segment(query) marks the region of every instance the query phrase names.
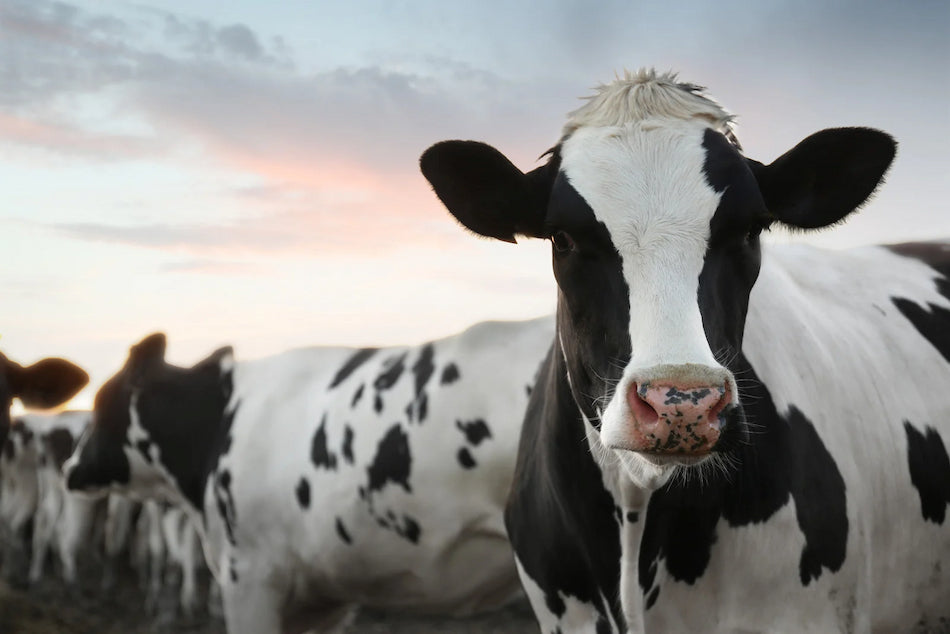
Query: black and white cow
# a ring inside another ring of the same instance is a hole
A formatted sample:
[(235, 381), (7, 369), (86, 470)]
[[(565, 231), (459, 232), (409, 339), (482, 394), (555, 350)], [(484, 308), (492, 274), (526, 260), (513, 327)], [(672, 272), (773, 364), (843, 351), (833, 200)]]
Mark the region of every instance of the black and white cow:
[(760, 243), (760, 232), (776, 224), (807, 230), (835, 225), (868, 199), (893, 160), (896, 144), (886, 133), (864, 128), (828, 129), (813, 135), (767, 166), (743, 156), (731, 128), (731, 116), (694, 86), (645, 70), (607, 84), (569, 118), (561, 139), (542, 166), (524, 175), (493, 147), (472, 141), (447, 141), (426, 150), (420, 168), (453, 215), (473, 232), (511, 242), (518, 235), (551, 239), (558, 293), (557, 334), (528, 407), (506, 519), (522, 579), (543, 632), (908, 631), (916, 627), (946, 627), (950, 618), (950, 461), (950, 243), (871, 247), (842, 252)]
[(90, 411), (66, 411), (53, 414), (29, 413), (14, 418), (0, 464), (0, 519), (24, 547), (30, 549), (28, 581), (34, 585), (41, 580), (52, 548), (55, 553), (63, 579), (69, 583), (77, 582), (77, 561), (85, 553), (96, 550), (92, 547), (93, 528), (100, 510), (96, 501), (83, 496), (66, 492), (61, 470), (63, 463), (73, 451), (74, 444), (91, 418)]
[(10, 406), (14, 398), (18, 398), (25, 407), (30, 408), (48, 409), (57, 406), (75, 396), (88, 382), (89, 378), (85, 371), (68, 361), (58, 358), (46, 358), (26, 367), (10, 360), (0, 352), (0, 447), (3, 447), (10, 427)]
[(108, 488), (143, 495), (158, 495), (182, 502), (197, 521), (208, 563), (220, 585), (230, 634), (335, 629), (347, 624), (358, 604), (459, 616), (500, 606), (521, 593), (503, 521), (503, 508), (514, 468), (517, 440), (530, 389), (555, 328), (552, 317), (532, 321), (475, 325), (461, 334), (421, 346), (377, 349), (320, 348), (300, 349), (260, 360), (234, 363), (231, 348), (223, 348), (189, 369), (166, 364), (164, 335), (152, 335), (133, 347), (125, 365), (96, 395), (93, 429), (66, 466), (69, 487), (86, 490)]
[(81, 411), (66, 411), (53, 414), (26, 414), (20, 417), (22, 423), (34, 431), (37, 442), (37, 481), (39, 493), (32, 540), (32, 553), (29, 580), (35, 584), (41, 580), (51, 547), (56, 552), (61, 568), (62, 579), (71, 585), (78, 581), (78, 562), (85, 555), (98, 555), (95, 528), (105, 514), (105, 502), (67, 491), (61, 468), (75, 448), (77, 442), (91, 421), (91, 411)]

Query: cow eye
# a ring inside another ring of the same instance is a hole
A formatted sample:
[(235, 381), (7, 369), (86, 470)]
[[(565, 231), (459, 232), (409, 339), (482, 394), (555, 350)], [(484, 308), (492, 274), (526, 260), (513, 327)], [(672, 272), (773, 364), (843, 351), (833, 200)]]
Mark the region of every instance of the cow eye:
[(564, 254), (574, 250), (575, 248), (575, 243), (569, 234), (563, 231), (556, 231), (551, 237), (552, 243), (556, 252), (560, 254)]

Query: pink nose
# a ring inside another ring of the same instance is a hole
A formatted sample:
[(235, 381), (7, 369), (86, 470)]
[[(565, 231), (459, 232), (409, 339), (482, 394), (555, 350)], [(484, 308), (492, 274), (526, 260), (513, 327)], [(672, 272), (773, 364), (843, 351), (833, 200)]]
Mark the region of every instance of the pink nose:
[(648, 383), (632, 384), (626, 396), (633, 417), (633, 450), (649, 453), (704, 454), (710, 451), (717, 441), (721, 430), (720, 416), (733, 397), (728, 385), (694, 387)]

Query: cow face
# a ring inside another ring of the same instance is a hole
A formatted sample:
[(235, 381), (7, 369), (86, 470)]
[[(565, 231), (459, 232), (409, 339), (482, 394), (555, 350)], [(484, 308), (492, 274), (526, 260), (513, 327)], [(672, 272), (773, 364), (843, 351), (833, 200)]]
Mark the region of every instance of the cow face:
[(48, 409), (59, 405), (75, 396), (89, 381), (87, 373), (71, 362), (58, 358), (46, 358), (32, 365), (25, 367), (11, 361), (0, 352), (0, 448), (4, 445), (10, 425), (9, 409), (14, 398), (19, 398), (25, 407), (31, 408)]
[(130, 349), (129, 357), (121, 370), (102, 385), (96, 396), (91, 424), (64, 468), (68, 489), (96, 494), (112, 490), (140, 497), (163, 497), (179, 501), (188, 483), (199, 479), (189, 468), (197, 468), (200, 461), (201, 442), (211, 424), (195, 423), (190, 431), (178, 429), (196, 420), (213, 422), (220, 418), (229, 394), (221, 388), (221, 373), (231, 366), (231, 348), (222, 349), (189, 370), (165, 363), (166, 337), (159, 333), (147, 337)]
[(817, 133), (767, 167), (743, 157), (732, 133), (729, 115), (694, 86), (676, 83), (673, 77), (642, 73), (611, 83), (570, 118), (563, 137), (545, 165), (525, 175), (493, 148), (476, 142), (449, 141), (432, 146), (421, 158), (422, 171), (453, 215), (475, 233), (512, 242), (516, 234), (550, 239), (558, 288), (558, 336), (574, 400), (588, 424), (591, 441), (615, 452), (628, 475), (641, 486), (660, 486), (678, 466), (709, 465), (742, 442), (746, 431), (736, 373), (742, 364), (741, 347), (749, 296), (760, 269), (759, 233), (776, 221), (803, 229), (828, 226), (841, 220), (871, 194), (894, 157), (894, 141), (884, 133), (866, 129), (836, 129)]

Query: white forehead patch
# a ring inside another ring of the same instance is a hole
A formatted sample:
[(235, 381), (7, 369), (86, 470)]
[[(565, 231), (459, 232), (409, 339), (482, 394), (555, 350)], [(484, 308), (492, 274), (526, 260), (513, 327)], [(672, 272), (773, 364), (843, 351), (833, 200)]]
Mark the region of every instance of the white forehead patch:
[(596, 218), (606, 226), (617, 249), (625, 260), (644, 254), (654, 255), (665, 251), (700, 250), (702, 255), (709, 237), (710, 222), (718, 206), (721, 195), (707, 182), (704, 169), (706, 153), (702, 143), (707, 126), (700, 121), (673, 120), (661, 124), (648, 121), (627, 124), (619, 127), (581, 128), (563, 142), (561, 150), (561, 168), (571, 184), (591, 207)]
[(643, 123), (631, 123), (619, 128), (587, 128), (578, 130), (562, 147), (562, 169), (572, 185), (590, 206), (596, 219), (605, 225), (621, 258), (622, 274), (629, 289), (631, 360), (628, 370), (642, 370), (659, 365), (696, 364), (718, 367), (706, 338), (698, 303), (698, 285), (707, 250), (711, 220), (722, 196), (705, 179), (704, 168), (706, 152), (701, 143), (706, 128), (700, 121), (672, 121), (661, 127)]

